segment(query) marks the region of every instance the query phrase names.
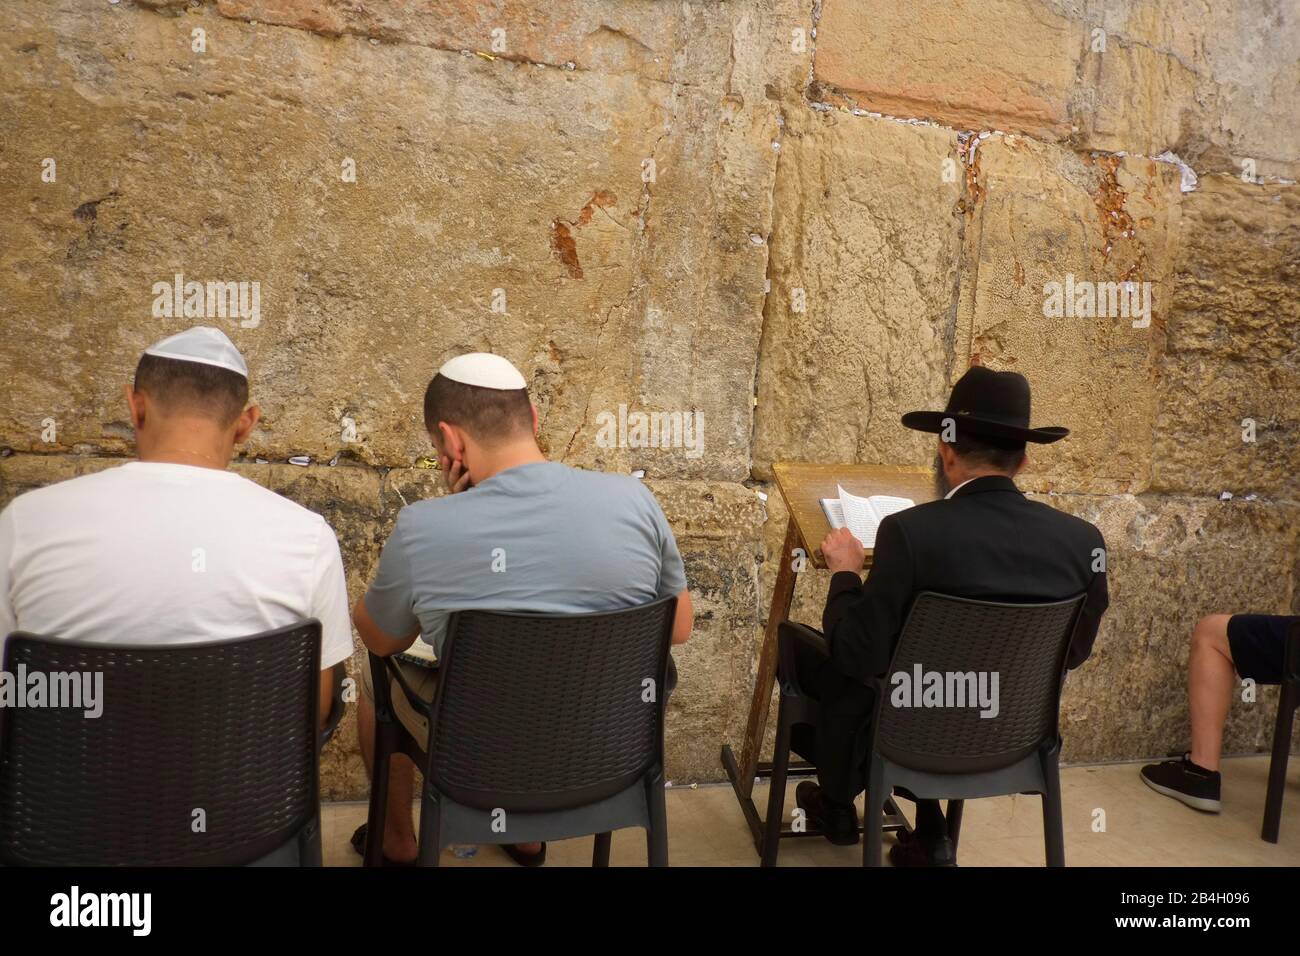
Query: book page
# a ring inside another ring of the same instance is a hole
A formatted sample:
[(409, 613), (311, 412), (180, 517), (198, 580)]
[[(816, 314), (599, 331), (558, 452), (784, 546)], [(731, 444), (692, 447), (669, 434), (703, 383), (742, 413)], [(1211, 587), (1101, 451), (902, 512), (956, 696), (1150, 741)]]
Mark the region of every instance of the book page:
[(837, 529), (845, 526), (845, 522), (843, 509), (839, 500), (834, 498), (823, 498), (820, 502), (829, 524), (832, 529)]
[(890, 515), (914, 506), (915, 502), (910, 499), (885, 495), (871, 496), (869, 500), (878, 518), (882, 520)]
[(854, 495), (837, 486), (844, 517), (845, 525), (866, 549), (873, 548), (880, 519), (872, 505), (871, 499)]

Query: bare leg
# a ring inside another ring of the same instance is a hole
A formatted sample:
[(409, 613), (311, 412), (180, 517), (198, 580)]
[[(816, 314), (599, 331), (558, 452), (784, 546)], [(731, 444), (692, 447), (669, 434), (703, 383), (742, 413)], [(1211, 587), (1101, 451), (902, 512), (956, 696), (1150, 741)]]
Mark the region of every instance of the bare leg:
[[(399, 862), (413, 861), (417, 854), (417, 843), (413, 823), (412, 810), (414, 795), (414, 766), (404, 753), (394, 753), (391, 757), (385, 831), (383, 838), (384, 855), (391, 860)], [(375, 732), (375, 718), (372, 701), (364, 695), (359, 695), (357, 712), (359, 742), (367, 772), (372, 776)]]
[(1203, 617), (1192, 632), (1188, 682), (1192, 743), (1190, 758), (1197, 765), (1211, 771), (1219, 771), (1223, 732), (1236, 679), (1227, 634), (1229, 614)]

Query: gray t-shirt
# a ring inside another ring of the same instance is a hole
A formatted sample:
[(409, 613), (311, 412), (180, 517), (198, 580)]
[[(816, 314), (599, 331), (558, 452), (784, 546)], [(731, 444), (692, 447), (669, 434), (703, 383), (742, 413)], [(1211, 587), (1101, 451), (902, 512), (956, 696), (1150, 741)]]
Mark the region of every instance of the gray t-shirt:
[(583, 471), (555, 462), (534, 462), (510, 468), (463, 492), (412, 504), (401, 509), (393, 532), (383, 548), (377, 572), (364, 601), (374, 624), (390, 636), (401, 637), (416, 631), (440, 654), (449, 612), (466, 609), (560, 613), (618, 610), (680, 593), (686, 588), (684, 567), (671, 530), (654, 496), (632, 476)]

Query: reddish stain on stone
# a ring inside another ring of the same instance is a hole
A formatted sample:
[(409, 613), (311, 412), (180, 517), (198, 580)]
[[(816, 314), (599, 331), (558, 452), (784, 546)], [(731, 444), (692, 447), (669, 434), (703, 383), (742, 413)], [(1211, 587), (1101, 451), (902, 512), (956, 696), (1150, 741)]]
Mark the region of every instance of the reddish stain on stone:
[(551, 246), (554, 253), (565, 266), (573, 278), (583, 279), (583, 271), (577, 255), (576, 241), (570, 228), (588, 225), (593, 217), (595, 209), (614, 205), (617, 201), (617, 196), (608, 190), (598, 189), (580, 211), (576, 220), (572, 222), (557, 218), (551, 222)]
[(583, 271), (577, 255), (576, 243), (567, 224), (563, 220), (556, 219), (551, 222), (551, 248), (572, 277), (578, 279), (583, 279)]
[(606, 190), (597, 190), (581, 211), (578, 218), (578, 225), (585, 225), (591, 221), (595, 207), (604, 208), (613, 205), (618, 201), (616, 195)]

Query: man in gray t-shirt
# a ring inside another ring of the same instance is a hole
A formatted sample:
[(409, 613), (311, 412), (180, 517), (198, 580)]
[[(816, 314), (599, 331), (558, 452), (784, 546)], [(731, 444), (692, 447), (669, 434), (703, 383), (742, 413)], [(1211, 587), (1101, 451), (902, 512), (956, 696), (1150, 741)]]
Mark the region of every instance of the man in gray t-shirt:
[(459, 494), (414, 503), (403, 509), (383, 550), (376, 575), (363, 600), (371, 621), (386, 634), (399, 635), (416, 632), (439, 653), (451, 610), (486, 609), (560, 613), (613, 610), (644, 604), (686, 590), (683, 565), (673, 535), (655, 498), (640, 481), (629, 476), (583, 471), (555, 462), (540, 460), (509, 467)]
[[(504, 358), (477, 352), (448, 361), (430, 383), (425, 396), (425, 420), (451, 495), (405, 506), (383, 549), (373, 583), (354, 610), (354, 622), (368, 649), (383, 657), (405, 651), (420, 637), (440, 653), (449, 613), (466, 608), (574, 614), (628, 608), (673, 595), (679, 597), (672, 641), (679, 645), (689, 637), (693, 616), (682, 560), (667, 522), (654, 496), (634, 477), (582, 471), (546, 459), (536, 444), (537, 417), (521, 375)], [(390, 862), (407, 862), (417, 855), (412, 819), (413, 767), (400, 753), (392, 759), (384, 855)], [(371, 678), (367, 668), (358, 714), (360, 742), (368, 769), (372, 764), (374, 731)], [(393, 704), (397, 717), (421, 745), (427, 740), (427, 722), (394, 687)], [(431, 701), (437, 670), (402, 663), (403, 675), (421, 698)], [(544, 844), (506, 846), (511, 856), (527, 866), (544, 860)], [(361, 852), (367, 836), (362, 828), (352, 839)]]

